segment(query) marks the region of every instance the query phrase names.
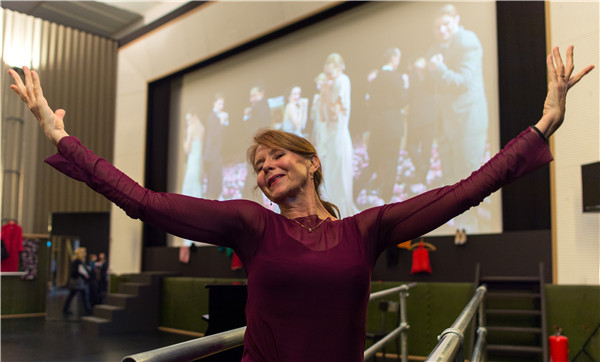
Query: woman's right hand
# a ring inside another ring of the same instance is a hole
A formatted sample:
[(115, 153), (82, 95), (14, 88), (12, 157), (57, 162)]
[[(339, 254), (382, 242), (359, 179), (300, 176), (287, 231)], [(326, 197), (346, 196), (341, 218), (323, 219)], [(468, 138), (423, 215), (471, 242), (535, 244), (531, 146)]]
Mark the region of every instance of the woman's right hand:
[(64, 128), (64, 124), (63, 119), (66, 113), (64, 109), (59, 109), (54, 112), (49, 106), (46, 99), (44, 98), (38, 74), (27, 67), (23, 67), (25, 79), (25, 84), (16, 71), (9, 69), (9, 73), (13, 78), (15, 84), (11, 84), (11, 89), (15, 91), (27, 106), (37, 119), (47, 138), (55, 145), (64, 137), (68, 135)]

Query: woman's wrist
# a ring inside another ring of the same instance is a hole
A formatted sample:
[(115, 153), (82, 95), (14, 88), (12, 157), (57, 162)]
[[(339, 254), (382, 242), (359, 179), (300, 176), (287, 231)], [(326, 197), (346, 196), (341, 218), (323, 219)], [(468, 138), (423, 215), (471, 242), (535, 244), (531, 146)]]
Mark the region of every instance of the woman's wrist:
[(49, 134), (48, 137), (55, 146), (57, 146), (61, 139), (70, 135), (63, 129), (60, 130), (56, 130)]

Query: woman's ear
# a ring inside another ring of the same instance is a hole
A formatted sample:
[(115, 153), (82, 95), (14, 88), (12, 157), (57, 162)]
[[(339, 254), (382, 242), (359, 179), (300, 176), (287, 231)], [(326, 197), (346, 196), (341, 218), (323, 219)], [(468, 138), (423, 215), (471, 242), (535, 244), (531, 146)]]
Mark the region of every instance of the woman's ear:
[(315, 154), (311, 156), (310, 161), (310, 173), (313, 174), (320, 168), (320, 160), (316, 154)]

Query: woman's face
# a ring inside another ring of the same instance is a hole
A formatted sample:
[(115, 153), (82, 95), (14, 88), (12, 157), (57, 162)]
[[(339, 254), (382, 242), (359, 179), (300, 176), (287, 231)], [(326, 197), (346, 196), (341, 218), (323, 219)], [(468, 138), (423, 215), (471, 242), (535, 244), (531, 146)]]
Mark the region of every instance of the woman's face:
[(293, 87), (290, 93), (289, 100), (293, 102), (297, 102), (300, 98), (301, 94), (301, 88), (299, 87)]
[(224, 108), (224, 99), (222, 98), (220, 98), (216, 100), (213, 105), (217, 112), (222, 112)]
[(263, 145), (259, 145), (256, 152), (255, 157), (254, 167), (257, 173), (257, 185), (272, 202), (280, 203), (286, 199), (295, 198), (308, 187), (310, 182), (311, 166), (311, 161), (300, 155), (290, 151), (282, 149), (271, 148)]

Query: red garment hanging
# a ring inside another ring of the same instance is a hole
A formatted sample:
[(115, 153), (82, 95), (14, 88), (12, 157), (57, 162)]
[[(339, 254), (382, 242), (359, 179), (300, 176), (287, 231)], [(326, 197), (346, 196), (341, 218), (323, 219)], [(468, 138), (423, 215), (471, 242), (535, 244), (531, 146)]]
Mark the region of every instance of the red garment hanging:
[(424, 273), (431, 274), (432, 272), (430, 264), (429, 255), (429, 250), (424, 247), (424, 242), (420, 241), (417, 248), (413, 250), (413, 256), (412, 263), (411, 274)]
[(23, 250), (23, 245), (22, 228), (16, 223), (10, 220), (10, 222), (2, 226), (0, 236), (6, 247), (9, 257), (1, 261), (1, 272), (17, 272), (19, 268), (19, 264), (20, 254)]

